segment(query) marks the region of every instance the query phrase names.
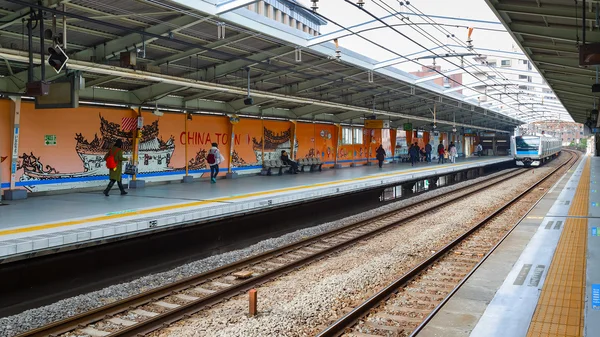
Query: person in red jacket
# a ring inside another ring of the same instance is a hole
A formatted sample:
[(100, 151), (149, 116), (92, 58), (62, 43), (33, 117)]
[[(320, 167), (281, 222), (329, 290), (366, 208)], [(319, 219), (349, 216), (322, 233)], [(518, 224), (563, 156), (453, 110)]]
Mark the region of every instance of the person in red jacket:
[(444, 159), (445, 149), (443, 143), (444, 142), (440, 140), (440, 142), (437, 149), (438, 155), (438, 163), (440, 163), (444, 164)]

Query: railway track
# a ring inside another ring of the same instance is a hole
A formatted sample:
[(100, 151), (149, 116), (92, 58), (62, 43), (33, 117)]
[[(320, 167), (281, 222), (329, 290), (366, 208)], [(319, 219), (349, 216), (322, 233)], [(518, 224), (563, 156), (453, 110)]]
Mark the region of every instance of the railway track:
[(401, 209), (321, 234), (235, 263), (124, 299), (46, 326), (23, 333), (18, 337), (33, 336), (71, 336), (71, 332), (77, 335), (102, 336), (135, 336), (146, 334), (177, 321), (210, 306), (237, 295), (284, 274), (306, 265), (314, 261), (347, 248), (360, 241), (374, 236), (421, 216), (433, 208), (444, 206), (517, 176), (530, 171), (526, 169), (513, 169), (495, 176), (484, 182), (462, 187), (422, 202), (416, 202)]
[[(364, 302), (353, 309), (317, 335), (317, 337), (348, 336), (416, 336), (469, 277), (512, 231), (516, 225), (496, 220), (544, 183), (553, 183), (550, 178), (573, 166), (577, 161), (578, 155), (569, 151), (572, 157), (529, 188), (503, 205), (470, 229)], [(534, 205), (543, 197), (544, 193), (541, 197), (537, 198)]]

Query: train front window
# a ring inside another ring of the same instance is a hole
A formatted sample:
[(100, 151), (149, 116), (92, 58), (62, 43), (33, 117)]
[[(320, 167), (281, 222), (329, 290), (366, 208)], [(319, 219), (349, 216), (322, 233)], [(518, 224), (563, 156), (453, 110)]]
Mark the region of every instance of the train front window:
[(515, 141), (516, 143), (516, 148), (520, 150), (538, 150), (540, 142), (540, 140), (541, 139), (532, 137), (532, 138), (526, 137), (528, 138), (522, 137), (516, 137)]

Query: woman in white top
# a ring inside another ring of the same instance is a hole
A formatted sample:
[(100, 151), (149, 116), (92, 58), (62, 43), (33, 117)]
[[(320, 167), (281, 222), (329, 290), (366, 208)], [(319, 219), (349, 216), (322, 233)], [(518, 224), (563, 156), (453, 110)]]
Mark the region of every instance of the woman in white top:
[(450, 146), (449, 156), (452, 163), (455, 163), (455, 161), (458, 156), (457, 149), (454, 143), (453, 142)]
[(210, 166), (211, 172), (211, 183), (216, 183), (216, 178), (219, 172), (219, 165), (224, 159), (224, 158), (217, 147), (218, 143), (212, 143), (212, 146), (207, 155), (207, 161)]

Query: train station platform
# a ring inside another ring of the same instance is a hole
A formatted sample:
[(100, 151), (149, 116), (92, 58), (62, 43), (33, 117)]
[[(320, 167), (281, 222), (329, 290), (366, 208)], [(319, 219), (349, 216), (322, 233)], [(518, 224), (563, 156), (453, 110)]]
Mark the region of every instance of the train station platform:
[(113, 188), (113, 194), (106, 198), (99, 192), (80, 192), (67, 194), (32, 197), (26, 200), (14, 201), (3, 207), (0, 213), (0, 260), (5, 262), (15, 258), (31, 257), (39, 253), (56, 252), (66, 247), (81, 246), (88, 243), (146, 234), (156, 231), (187, 225), (193, 225), (266, 210), (270, 208), (283, 207), (334, 196), (390, 186), (422, 179), (511, 162), (511, 157), (484, 157), (458, 160), (455, 164), (420, 163), (413, 167), (408, 163), (387, 164), (380, 170), (376, 165), (337, 169), (324, 169), (320, 172), (278, 176), (255, 176), (230, 180), (225, 179), (213, 184), (203, 181), (190, 184), (168, 184), (149, 186), (144, 189), (132, 190), (125, 196), (119, 195), (117, 188)]
[(600, 198), (598, 194), (600, 187), (600, 157), (584, 157), (568, 173), (559, 180), (471, 276), (418, 335), (428, 337), (437, 336), (504, 337), (566, 337), (576, 336), (595, 337), (600, 335), (600, 238), (598, 232), (600, 225)]

